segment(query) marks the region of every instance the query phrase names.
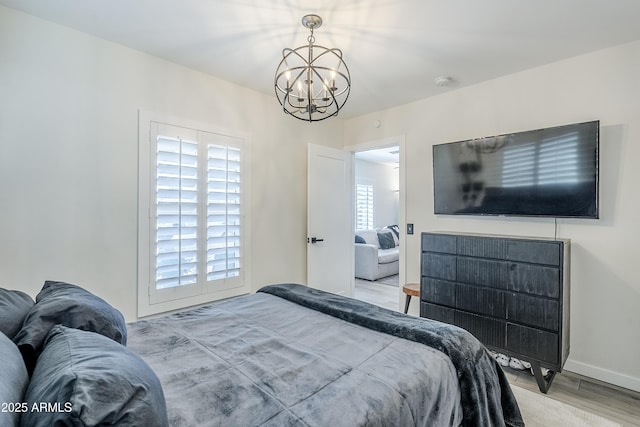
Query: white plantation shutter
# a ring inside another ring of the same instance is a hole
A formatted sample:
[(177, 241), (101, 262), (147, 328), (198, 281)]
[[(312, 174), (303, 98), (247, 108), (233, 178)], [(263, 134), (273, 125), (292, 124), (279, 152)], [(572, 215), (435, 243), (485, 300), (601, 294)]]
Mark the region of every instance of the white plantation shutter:
[(197, 142), (172, 139), (160, 135), (157, 140), (156, 161), (156, 215), (155, 234), (156, 238), (155, 275), (156, 287), (159, 289), (196, 283), (198, 271), (198, 147)]
[(374, 205), (373, 186), (368, 184), (356, 184), (356, 230), (374, 229)]
[(241, 153), (238, 148), (216, 145), (210, 145), (207, 149), (207, 279), (208, 281), (240, 276), (241, 249)]
[(227, 290), (242, 286), (243, 273), (242, 264), (244, 244), (242, 165), (243, 161), (242, 140), (228, 136), (158, 123), (152, 123), (151, 156), (150, 237), (152, 247), (150, 251), (150, 282), (149, 299), (152, 304)]

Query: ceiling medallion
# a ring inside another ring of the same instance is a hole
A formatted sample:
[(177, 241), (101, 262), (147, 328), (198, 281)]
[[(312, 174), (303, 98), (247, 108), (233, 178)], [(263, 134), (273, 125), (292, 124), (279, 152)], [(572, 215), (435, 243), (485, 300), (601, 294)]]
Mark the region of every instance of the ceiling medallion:
[(344, 105), (349, 95), (351, 84), (350, 73), (342, 57), (342, 50), (334, 48), (330, 49), (315, 44), (314, 30), (322, 26), (322, 17), (312, 14), (302, 17), (302, 25), (310, 30), (310, 34), (307, 39), (308, 44), (294, 49), (285, 48), (282, 53), (283, 57), (275, 73), (275, 92), (284, 112), (298, 119), (311, 122), (323, 120), (336, 115)]

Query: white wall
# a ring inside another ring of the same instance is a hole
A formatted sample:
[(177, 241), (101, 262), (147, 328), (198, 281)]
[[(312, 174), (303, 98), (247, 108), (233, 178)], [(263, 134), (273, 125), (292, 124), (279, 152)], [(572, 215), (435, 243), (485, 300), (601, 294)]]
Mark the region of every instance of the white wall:
[[(551, 64), (451, 92), (425, 100), (346, 121), (344, 139), (348, 146), (393, 135), (406, 134), (406, 220), (415, 224), (416, 234), (407, 237), (407, 281), (419, 280), (419, 240), (421, 231), (445, 230), (550, 237), (554, 237), (554, 219), (456, 217), (433, 215), (431, 148), (434, 144), (598, 119), (601, 125), (600, 166), (600, 220), (558, 219), (558, 237), (571, 239), (571, 352), (564, 368), (640, 391), (640, 263), (638, 259), (640, 196), (640, 101), (640, 41)], [(377, 120), (382, 121), (379, 129), (370, 125)]]
[(306, 174), (307, 142), (342, 147), (342, 123), (338, 121), (309, 124), (285, 116), (278, 107), (276, 99), (142, 53), (48, 22), (6, 8), (0, 7), (0, 265), (0, 286), (11, 289), (21, 289), (35, 296), (46, 279), (63, 280), (82, 285), (99, 295), (121, 310), (129, 322), (136, 318), (137, 238), (138, 109), (142, 109), (251, 134), (252, 250), (249, 260), (253, 291), (268, 282), (306, 282)]
[(355, 159), (354, 163), (356, 184), (360, 183), (373, 185), (374, 189), (374, 228), (381, 228), (389, 225), (398, 224), (398, 207), (399, 203), (398, 194), (399, 176), (398, 169), (390, 165), (363, 160)]

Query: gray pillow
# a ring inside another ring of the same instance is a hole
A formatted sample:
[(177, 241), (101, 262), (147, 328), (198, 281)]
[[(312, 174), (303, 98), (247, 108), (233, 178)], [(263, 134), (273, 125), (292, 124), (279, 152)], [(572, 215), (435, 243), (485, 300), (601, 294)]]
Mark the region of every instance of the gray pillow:
[(31, 309), (24, 320), (22, 328), (14, 338), (15, 342), (22, 354), (29, 373), (31, 373), (46, 337), (52, 327), (58, 324), (72, 328), (95, 332), (105, 336), (121, 344), (126, 345), (127, 330), (124, 318), (119, 311), (100, 298), (81, 287), (63, 282), (46, 281), (41, 291), (36, 297), (36, 303)]
[(148, 426), (161, 427), (168, 426), (166, 403), (159, 379), (147, 364), (139, 357), (125, 347), (99, 334), (55, 325), (48, 335), (42, 352), (38, 360), (24, 399), (28, 405), (47, 403), (58, 406), (59, 411), (23, 413), (21, 417), (21, 426), (30, 427), (70, 426)]
[[(7, 336), (0, 332), (0, 360), (2, 363), (0, 370), (0, 402), (3, 406), (0, 411), (0, 426), (14, 427), (18, 425), (20, 414), (26, 410), (22, 400), (28, 384), (29, 378), (19, 350), (15, 345)], [(3, 405), (12, 405), (6, 407)]]
[(21, 291), (0, 288), (0, 332), (4, 333), (8, 338), (13, 339), (14, 337), (22, 327), (23, 321), (29, 311), (34, 304), (33, 299), (27, 294)]
[(395, 241), (392, 236), (391, 231), (387, 231), (383, 232), (379, 232), (378, 234), (378, 238), (380, 249), (390, 249), (395, 247)]
[(384, 228), (389, 230), (393, 232), (397, 239), (398, 238), (400, 237), (399, 232), (399, 226), (397, 225), (391, 225), (384, 227)]

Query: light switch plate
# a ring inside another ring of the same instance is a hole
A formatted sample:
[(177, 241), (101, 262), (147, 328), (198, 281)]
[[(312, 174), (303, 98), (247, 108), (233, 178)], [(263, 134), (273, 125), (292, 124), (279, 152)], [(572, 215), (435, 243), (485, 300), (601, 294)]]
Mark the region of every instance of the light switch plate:
[(407, 234), (411, 235), (414, 234), (414, 224), (412, 223), (408, 223), (407, 226)]

